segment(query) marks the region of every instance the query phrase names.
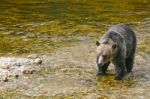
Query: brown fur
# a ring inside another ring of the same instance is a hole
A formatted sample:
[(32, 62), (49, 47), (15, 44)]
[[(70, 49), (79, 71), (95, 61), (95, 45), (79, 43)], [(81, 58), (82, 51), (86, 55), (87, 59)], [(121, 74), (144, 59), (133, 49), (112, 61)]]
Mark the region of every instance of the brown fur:
[(128, 71), (126, 72), (131, 72), (133, 65), (134, 61), (134, 57), (136, 46), (136, 36), (134, 32), (133, 32), (131, 28), (124, 24), (119, 24), (112, 26), (108, 31), (108, 32), (102, 36), (100, 40), (96, 42), (97, 48), (97, 62), (98, 70), (97, 75), (104, 74), (105, 74), (106, 71), (110, 63), (110, 62), (114, 64), (115, 65), (115, 69), (116, 75), (115, 79), (120, 80), (123, 78), (125, 69)]
[(97, 55), (102, 56), (104, 59), (104, 63), (108, 63), (107, 62), (111, 61), (112, 53), (112, 47), (108, 44), (101, 44), (101, 45), (97, 47)]

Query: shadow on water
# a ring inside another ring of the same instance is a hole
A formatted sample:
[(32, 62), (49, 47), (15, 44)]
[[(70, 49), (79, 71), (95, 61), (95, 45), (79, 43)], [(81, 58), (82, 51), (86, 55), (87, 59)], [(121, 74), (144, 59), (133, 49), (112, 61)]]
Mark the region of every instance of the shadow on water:
[[(24, 99), (28, 98), (37, 99), (43, 99), (52, 98), (57, 99), (64, 98), (68, 98), (75, 99), (73, 98), (102, 99), (124, 99), (148, 99), (150, 90), (150, 79), (149, 68), (150, 48), (149, 43), (150, 37), (149, 33), (150, 21), (150, 0), (126, 0), (122, 1), (110, 0), (77, 0), (73, 1), (69, 0), (1, 0), (0, 5), (0, 55), (7, 56), (24, 56), (35, 53), (41, 55), (43, 62), (42, 68), (39, 72), (29, 75), (24, 75), (20, 76), (16, 79), (13, 79), (7, 82), (0, 81), (0, 93), (1, 91), (0, 97), (8, 99), (14, 98), (15, 99)], [(95, 76), (96, 69), (95, 58), (95, 48), (96, 50), (95, 42), (108, 28), (111, 25), (117, 23), (126, 23), (130, 25), (135, 31), (137, 36), (138, 42), (137, 52), (136, 56), (135, 65), (132, 73), (126, 76), (126, 79), (122, 81), (118, 81), (114, 80), (114, 69), (111, 65), (109, 69), (110, 73), (108, 75), (100, 77)]]

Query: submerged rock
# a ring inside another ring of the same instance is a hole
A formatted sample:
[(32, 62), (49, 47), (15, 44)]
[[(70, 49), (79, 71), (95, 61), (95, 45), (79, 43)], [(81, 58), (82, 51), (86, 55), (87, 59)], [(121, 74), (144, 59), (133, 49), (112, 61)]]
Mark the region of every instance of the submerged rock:
[(25, 33), (21, 31), (19, 32), (14, 33), (17, 35), (23, 35)]

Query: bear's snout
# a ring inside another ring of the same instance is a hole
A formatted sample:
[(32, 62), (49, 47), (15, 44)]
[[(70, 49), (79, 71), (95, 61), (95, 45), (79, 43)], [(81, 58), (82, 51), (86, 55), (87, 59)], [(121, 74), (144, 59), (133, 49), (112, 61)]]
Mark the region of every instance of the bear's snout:
[(104, 64), (103, 61), (103, 57), (101, 56), (97, 56), (97, 64), (98, 66), (102, 66)]

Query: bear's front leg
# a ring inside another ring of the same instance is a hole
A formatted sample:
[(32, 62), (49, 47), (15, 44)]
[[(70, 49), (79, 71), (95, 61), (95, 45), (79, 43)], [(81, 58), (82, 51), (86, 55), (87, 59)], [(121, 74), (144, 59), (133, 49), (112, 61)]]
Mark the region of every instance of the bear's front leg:
[(110, 63), (110, 62), (106, 63), (104, 65), (100, 66), (98, 64), (98, 70), (96, 74), (97, 76), (106, 74), (106, 72)]
[(126, 59), (125, 64), (126, 66), (127, 72), (130, 73), (133, 67), (134, 56), (127, 58)]
[(115, 71), (116, 73), (115, 80), (122, 80), (124, 75), (124, 70), (125, 66), (124, 62), (117, 62), (115, 65)]

